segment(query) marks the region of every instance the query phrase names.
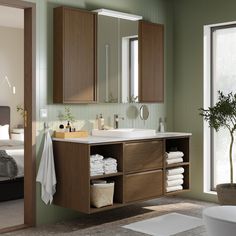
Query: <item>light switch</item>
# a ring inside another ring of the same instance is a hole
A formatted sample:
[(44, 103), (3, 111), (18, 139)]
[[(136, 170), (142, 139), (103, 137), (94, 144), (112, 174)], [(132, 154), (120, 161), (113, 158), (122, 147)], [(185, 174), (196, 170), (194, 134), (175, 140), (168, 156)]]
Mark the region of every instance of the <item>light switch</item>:
[(40, 111), (40, 118), (47, 118), (48, 116), (48, 110), (44, 108), (41, 108)]

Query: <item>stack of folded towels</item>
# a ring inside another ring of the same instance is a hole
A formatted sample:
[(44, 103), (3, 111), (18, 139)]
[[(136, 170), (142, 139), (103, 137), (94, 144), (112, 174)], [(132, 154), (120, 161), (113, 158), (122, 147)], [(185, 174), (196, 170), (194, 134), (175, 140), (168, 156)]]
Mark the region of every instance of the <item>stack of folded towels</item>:
[(104, 173), (104, 167), (103, 169), (104, 161), (103, 162), (104, 157), (102, 155), (96, 154), (95, 155), (91, 155), (90, 158), (90, 176), (103, 175)]
[(174, 191), (181, 190), (183, 189), (184, 177), (183, 172), (184, 174), (184, 169), (183, 167), (180, 167), (176, 168), (168, 169), (166, 172), (166, 192), (170, 192)]
[(114, 158), (110, 158), (112, 157), (105, 158), (101, 155), (97, 154), (90, 156), (90, 176), (93, 176), (106, 174), (117, 173), (117, 160)]
[(166, 153), (166, 160), (167, 164), (171, 164), (184, 162), (183, 161), (183, 159), (184, 153), (180, 151), (172, 151), (168, 153)]
[(104, 173), (106, 174), (117, 173), (117, 160), (113, 158), (109, 157), (110, 158), (105, 158), (104, 161)]

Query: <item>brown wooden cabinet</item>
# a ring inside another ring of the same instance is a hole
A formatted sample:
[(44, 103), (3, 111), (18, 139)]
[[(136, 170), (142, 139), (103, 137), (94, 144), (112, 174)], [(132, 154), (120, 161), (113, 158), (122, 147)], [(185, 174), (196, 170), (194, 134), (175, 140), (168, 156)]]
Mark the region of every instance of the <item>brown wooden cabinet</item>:
[(66, 7), (59, 7), (54, 9), (54, 32), (53, 39), (54, 45), (53, 90), (53, 99), (54, 103), (90, 103), (96, 101), (96, 27), (97, 15), (92, 12)]
[(163, 141), (161, 140), (155, 140), (151, 141), (143, 141), (126, 143), (124, 146), (124, 167), (125, 173), (133, 173), (143, 171), (153, 170), (164, 167), (163, 166)]
[(156, 24), (144, 21), (140, 21), (139, 24), (139, 85), (139, 102), (152, 103), (157, 103), (164, 102), (164, 25), (160, 24)]
[(161, 169), (159, 170), (144, 172), (142, 172), (134, 174), (125, 175), (124, 180), (124, 198), (125, 202), (129, 202), (141, 200), (147, 200), (151, 198), (155, 198), (163, 195), (163, 170)]
[(163, 146), (164, 142), (163, 140), (139, 140), (141, 141), (129, 142), (124, 144), (124, 153), (123, 157), (124, 161), (124, 199), (125, 203), (148, 199), (158, 197), (163, 195), (163, 174), (164, 150)]
[[(142, 201), (160, 197), (166, 195), (180, 193), (184, 191), (188, 191), (190, 186), (189, 179), (190, 162), (189, 159), (189, 136), (175, 138), (161, 139), (140, 140), (106, 143), (75, 143), (61, 140), (53, 142), (54, 155), (57, 180), (57, 191), (53, 202), (57, 205), (89, 214), (116, 208), (124, 206), (138, 201)], [(167, 166), (165, 162), (164, 155), (165, 151), (169, 151), (171, 147), (176, 147), (185, 154), (184, 158), (184, 162), (176, 165), (184, 167), (184, 182), (182, 191), (166, 193), (165, 188), (166, 179), (165, 175), (168, 168), (172, 168), (174, 166)], [(112, 206), (107, 206), (100, 208), (91, 207), (90, 200), (91, 191), (90, 186), (91, 182), (98, 179), (115, 182), (114, 197), (114, 202)], [(117, 173), (107, 174), (96, 176), (90, 176), (90, 155), (99, 154), (108, 157), (114, 157), (117, 161)]]

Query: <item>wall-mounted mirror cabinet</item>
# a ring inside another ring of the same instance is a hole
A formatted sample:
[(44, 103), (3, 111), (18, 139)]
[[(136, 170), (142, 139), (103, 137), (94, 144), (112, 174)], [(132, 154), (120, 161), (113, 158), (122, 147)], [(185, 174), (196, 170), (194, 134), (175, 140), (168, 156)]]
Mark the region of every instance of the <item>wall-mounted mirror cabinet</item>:
[[(164, 26), (140, 20), (142, 17), (119, 12), (120, 16), (113, 16), (119, 13), (117, 12), (101, 9), (92, 12), (64, 7), (54, 8), (54, 102), (65, 103), (88, 103), (97, 101), (99, 103), (117, 103), (150, 102), (155, 103), (164, 101), (164, 65), (163, 61), (164, 53)], [(73, 19), (77, 19), (80, 24), (75, 24)], [(82, 20), (86, 16), (87, 21)]]

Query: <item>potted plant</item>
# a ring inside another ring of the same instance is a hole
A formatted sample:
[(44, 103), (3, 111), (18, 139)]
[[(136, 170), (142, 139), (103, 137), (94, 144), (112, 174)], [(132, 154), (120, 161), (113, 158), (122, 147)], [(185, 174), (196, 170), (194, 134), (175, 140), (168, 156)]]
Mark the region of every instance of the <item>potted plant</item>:
[(224, 95), (220, 90), (219, 93), (218, 102), (212, 107), (205, 109), (201, 108), (200, 113), (208, 123), (210, 128), (214, 128), (217, 132), (221, 128), (227, 129), (230, 135), (231, 139), (229, 150), (230, 177), (230, 183), (220, 184), (217, 185), (216, 188), (217, 193), (220, 204), (227, 205), (236, 205), (236, 185), (233, 180), (234, 175), (233, 156), (234, 135), (236, 130), (236, 94), (230, 93), (228, 95)]

